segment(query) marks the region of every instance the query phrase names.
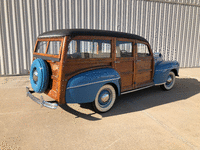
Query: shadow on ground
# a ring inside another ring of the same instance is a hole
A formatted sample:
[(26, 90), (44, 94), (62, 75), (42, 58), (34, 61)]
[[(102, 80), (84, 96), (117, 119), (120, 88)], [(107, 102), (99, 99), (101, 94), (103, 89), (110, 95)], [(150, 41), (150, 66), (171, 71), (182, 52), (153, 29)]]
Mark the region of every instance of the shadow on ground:
[[(139, 111), (165, 104), (182, 100), (185, 100), (199, 93), (200, 93), (200, 83), (197, 79), (189, 78), (177, 78), (176, 81), (175, 85), (172, 90), (168, 91), (164, 91), (158, 86), (153, 87), (135, 92), (123, 95), (118, 97), (114, 105), (110, 111), (105, 113), (104, 113), (99, 114), (103, 117), (113, 116), (123, 114)], [(98, 118), (96, 118), (91, 115), (95, 114), (95, 113), (91, 104), (92, 103), (87, 103), (85, 104), (80, 104), (80, 107), (85, 109), (89, 109), (93, 111), (94, 113), (89, 114), (85, 114), (73, 109), (67, 105), (61, 105), (60, 107), (66, 111), (84, 119), (96, 121), (94, 120), (101, 120)]]

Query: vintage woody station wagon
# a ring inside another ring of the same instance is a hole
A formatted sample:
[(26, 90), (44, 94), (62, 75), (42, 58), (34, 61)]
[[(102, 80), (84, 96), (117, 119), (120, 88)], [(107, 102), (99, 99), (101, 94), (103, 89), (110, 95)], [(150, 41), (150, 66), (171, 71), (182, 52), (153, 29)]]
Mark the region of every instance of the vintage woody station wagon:
[[(107, 112), (113, 105), (117, 96), (127, 93), (158, 85), (165, 90), (170, 90), (173, 86), (175, 82), (175, 76), (178, 76), (179, 64), (177, 61), (163, 61), (160, 53), (153, 54), (150, 46), (147, 40), (137, 35), (118, 32), (83, 29), (68, 29), (64, 30), (57, 30), (44, 33), (39, 36), (35, 45), (33, 56), (33, 61), (30, 72), (30, 80), (33, 90), (31, 92), (27, 86), (27, 95), (36, 102), (44, 106), (51, 108), (56, 108), (57, 104), (74, 103), (85, 103), (92, 102), (94, 109), (98, 112)], [(33, 92), (41, 93), (45, 93), (49, 96), (57, 101), (57, 103), (51, 103), (43, 100), (43, 98), (39, 99), (32, 95)]]

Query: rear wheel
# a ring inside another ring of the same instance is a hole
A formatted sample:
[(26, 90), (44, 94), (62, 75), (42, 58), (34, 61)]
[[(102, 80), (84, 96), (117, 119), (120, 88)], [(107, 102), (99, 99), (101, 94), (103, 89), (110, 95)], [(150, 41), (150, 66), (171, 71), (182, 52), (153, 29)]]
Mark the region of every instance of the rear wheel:
[(171, 71), (168, 76), (167, 79), (166, 83), (160, 86), (163, 90), (171, 90), (173, 87), (175, 83), (175, 76), (174, 72)]
[(115, 101), (116, 97), (116, 92), (113, 86), (109, 85), (105, 85), (101, 87), (97, 93), (95, 100), (93, 103), (93, 106), (96, 112), (106, 112), (111, 109)]

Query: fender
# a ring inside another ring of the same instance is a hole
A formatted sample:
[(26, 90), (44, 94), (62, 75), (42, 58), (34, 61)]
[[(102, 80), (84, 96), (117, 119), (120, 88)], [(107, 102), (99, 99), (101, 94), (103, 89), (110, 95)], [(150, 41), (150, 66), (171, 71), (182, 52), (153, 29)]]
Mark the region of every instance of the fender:
[(174, 71), (176, 76), (178, 76), (179, 67), (179, 63), (176, 61), (162, 61), (160, 62), (155, 65), (154, 78), (154, 83), (155, 85), (164, 84), (167, 80), (168, 75), (171, 70), (173, 70)]
[(69, 80), (67, 84), (65, 97), (66, 103), (82, 103), (93, 102), (99, 89), (104, 85), (106, 84), (110, 84), (114, 85), (114, 86), (117, 91), (116, 91), (120, 96), (120, 76), (118, 73), (118, 72), (111, 68), (104, 68), (102, 69), (97, 69), (89, 71), (84, 72), (74, 76), (71, 78)]

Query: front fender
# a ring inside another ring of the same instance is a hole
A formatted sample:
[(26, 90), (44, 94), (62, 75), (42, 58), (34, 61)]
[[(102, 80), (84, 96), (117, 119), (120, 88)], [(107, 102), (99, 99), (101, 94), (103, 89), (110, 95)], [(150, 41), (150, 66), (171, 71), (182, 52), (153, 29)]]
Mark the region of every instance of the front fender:
[(120, 94), (120, 75), (114, 69), (110, 68), (102, 68), (104, 69), (99, 69), (83, 72), (85, 73), (81, 73), (75, 76), (70, 79), (69, 80), (67, 84), (65, 99), (66, 99), (66, 103), (82, 103), (93, 102), (99, 89), (104, 85), (107, 84), (114, 84), (117, 89), (116, 93)]
[(163, 61), (161, 62), (155, 66), (154, 77), (154, 83), (155, 85), (160, 84), (162, 84), (166, 82), (170, 71), (175, 70), (178, 76), (179, 67), (179, 63), (176, 61)]

